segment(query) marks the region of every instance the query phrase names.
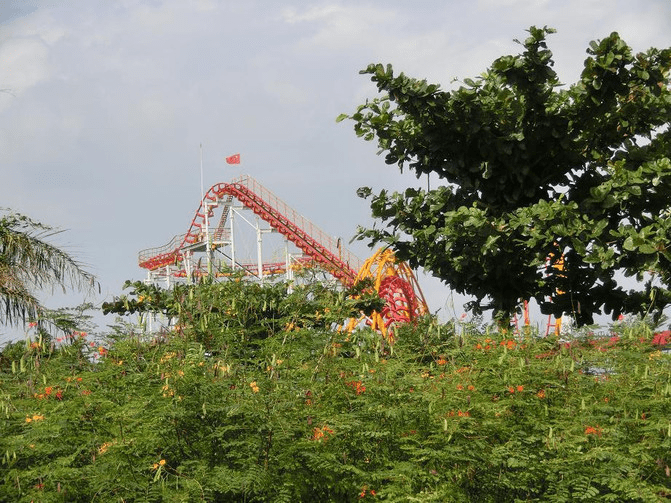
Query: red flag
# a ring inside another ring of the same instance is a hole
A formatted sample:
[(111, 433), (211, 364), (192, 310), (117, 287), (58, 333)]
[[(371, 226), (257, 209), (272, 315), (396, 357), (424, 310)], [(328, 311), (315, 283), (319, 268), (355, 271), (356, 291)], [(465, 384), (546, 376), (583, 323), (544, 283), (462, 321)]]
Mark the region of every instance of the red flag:
[(240, 164), (240, 155), (239, 153), (226, 158), (226, 162), (229, 164)]

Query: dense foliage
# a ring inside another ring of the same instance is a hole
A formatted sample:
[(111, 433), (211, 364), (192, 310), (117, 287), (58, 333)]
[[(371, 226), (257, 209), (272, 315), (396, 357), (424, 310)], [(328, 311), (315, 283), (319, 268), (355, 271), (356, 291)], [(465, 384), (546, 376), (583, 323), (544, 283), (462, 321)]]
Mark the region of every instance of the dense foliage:
[[(551, 29), (530, 28), (522, 54), (499, 57), (482, 76), (467, 80), (452, 92), (393, 71), (391, 66), (371, 65), (361, 73), (370, 74), (382, 96), (364, 103), (350, 117), (354, 122), (357, 135), (377, 142), (388, 163), (412, 170), (417, 176), (434, 174), (441, 180), (432, 190), (409, 189), (402, 193), (373, 193), (369, 187), (360, 189), (361, 197), (371, 197), (372, 214), (388, 226), (359, 231), (361, 237), (390, 244), (400, 259), (409, 261), (411, 267), (422, 266), (459, 292), (477, 297), (473, 307), (511, 313), (522, 299), (535, 298), (545, 314), (572, 314), (579, 323), (592, 323), (593, 315), (603, 310), (616, 318), (622, 313), (660, 313), (670, 298), (671, 250), (666, 246), (671, 239), (671, 127), (671, 91), (670, 87), (671, 49), (652, 49), (638, 55), (615, 33), (590, 45), (579, 81), (566, 88), (559, 82), (546, 38)], [(615, 281), (619, 273), (649, 282), (640, 288), (627, 291)]]
[[(336, 323), (358, 308), (344, 293), (319, 286), (299, 287), (287, 295), (284, 285), (260, 287), (241, 280), (186, 288), (176, 311), (176, 324), (164, 333), (149, 335), (120, 328), (103, 343), (78, 330), (62, 341), (50, 341), (31, 333), (29, 340), (5, 347), (0, 356), (0, 500), (21, 502), (160, 501), (576, 501), (661, 501), (671, 496), (671, 356), (662, 351), (669, 338), (668, 332), (655, 334), (644, 325), (620, 323), (606, 338), (587, 333), (570, 341), (536, 338), (531, 333), (503, 335), (452, 323), (440, 324), (430, 318), (398, 329), (396, 344), (391, 346), (366, 327), (352, 334), (338, 332)], [(173, 293), (134, 284), (131, 295), (117, 301), (130, 307), (146, 303), (164, 306)]]

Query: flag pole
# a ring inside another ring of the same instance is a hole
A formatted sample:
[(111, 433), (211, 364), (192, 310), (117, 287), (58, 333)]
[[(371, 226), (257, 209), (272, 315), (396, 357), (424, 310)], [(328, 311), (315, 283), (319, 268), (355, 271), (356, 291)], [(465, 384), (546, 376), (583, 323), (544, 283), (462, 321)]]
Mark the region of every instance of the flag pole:
[(200, 145), (200, 179), (201, 197), (201, 201), (205, 200), (204, 199), (204, 195), (203, 176), (203, 167), (202, 146), (202, 142)]

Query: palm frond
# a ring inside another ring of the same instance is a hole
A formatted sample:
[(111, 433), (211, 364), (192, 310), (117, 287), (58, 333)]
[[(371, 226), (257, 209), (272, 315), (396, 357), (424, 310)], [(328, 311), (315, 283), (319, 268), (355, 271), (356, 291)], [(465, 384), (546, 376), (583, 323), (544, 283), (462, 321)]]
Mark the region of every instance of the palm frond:
[(60, 288), (65, 292), (69, 289), (80, 291), (91, 291), (97, 284), (95, 277), (84, 269), (83, 265), (62, 249), (52, 244), (48, 240), (62, 231), (37, 222), (24, 215), (13, 213), (9, 213), (0, 218), (0, 301), (4, 308), (0, 313), (0, 321), (13, 325), (21, 320), (36, 317), (40, 310), (40, 305), (35, 296), (34, 292), (49, 288)]

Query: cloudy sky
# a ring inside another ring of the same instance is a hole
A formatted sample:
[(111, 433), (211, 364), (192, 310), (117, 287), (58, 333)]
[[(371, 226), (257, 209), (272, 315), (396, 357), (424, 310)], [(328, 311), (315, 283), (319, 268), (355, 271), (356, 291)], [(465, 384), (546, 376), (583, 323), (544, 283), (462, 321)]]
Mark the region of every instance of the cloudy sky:
[[(578, 77), (588, 43), (617, 30), (637, 52), (654, 47), (671, 47), (671, 2), (667, 0), (337, 0), (324, 1), (110, 0), (3, 0), (0, 4), (0, 204), (66, 230), (58, 241), (99, 277), (103, 292), (93, 300), (99, 303), (120, 293), (123, 280), (145, 278), (137, 263), (138, 250), (163, 244), (176, 234), (186, 232), (200, 199), (199, 145), (203, 144), (203, 168), (206, 187), (247, 172), (330, 234), (350, 240), (358, 224), (370, 224), (369, 207), (354, 194), (359, 186), (398, 189), (415, 182), (414, 176), (385, 165), (374, 146), (356, 138), (350, 122), (336, 123), (335, 118), (376, 94), (373, 84), (358, 71), (373, 62), (391, 63), (396, 70), (450, 87), (455, 80), (479, 75), (498, 56), (519, 51), (513, 39), (524, 39), (527, 27), (549, 25), (559, 31), (549, 39), (561, 80), (570, 84)], [(451, 291), (435, 281), (421, 277), (432, 310), (453, 311)], [(239, 152), (243, 158), (240, 167), (226, 165), (224, 157)], [(364, 259), (371, 252), (359, 241), (350, 248)], [(49, 307), (58, 307), (57, 299), (46, 299)], [(462, 312), (459, 298), (453, 310)]]

